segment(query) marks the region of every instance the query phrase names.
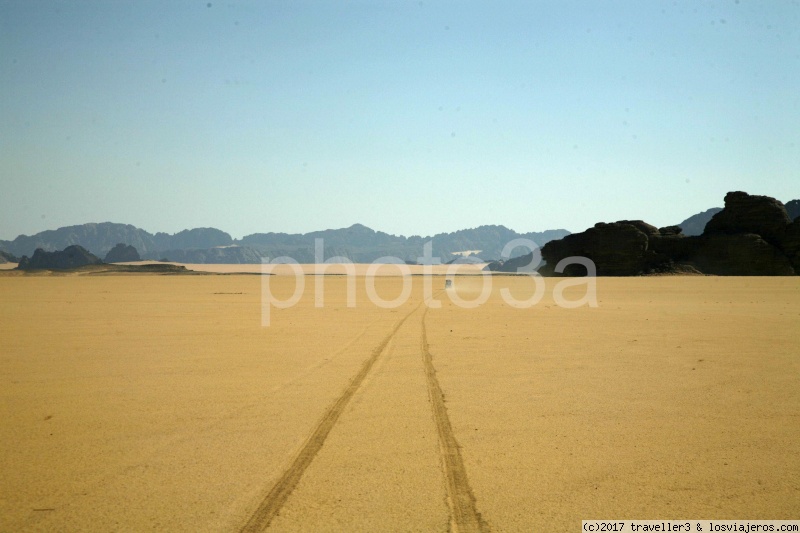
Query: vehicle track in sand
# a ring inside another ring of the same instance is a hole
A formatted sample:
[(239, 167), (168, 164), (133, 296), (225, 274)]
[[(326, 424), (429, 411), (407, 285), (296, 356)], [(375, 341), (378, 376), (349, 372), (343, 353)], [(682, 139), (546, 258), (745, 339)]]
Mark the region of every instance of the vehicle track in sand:
[(421, 346), (430, 401), (439, 438), (443, 469), (446, 480), (448, 505), (450, 509), (451, 519), (450, 527), (453, 533), (485, 533), (491, 531), (477, 510), (475, 498), (469, 483), (465, 467), (461, 456), (460, 447), (455, 437), (448, 415), (443, 392), (437, 378), (432, 356), (429, 347), (425, 322), (428, 308), (422, 314), (422, 333)]
[[(185, 434), (166, 437), (155, 446), (149, 448), (145, 446), (135, 450), (135, 459), (123, 464), (111, 471), (104, 472), (86, 481), (81, 490), (84, 494), (103, 490), (117, 479), (124, 477), (137, 470), (142, 465), (158, 460), (165, 450), (173, 449), (179, 445), (188, 441), (195, 440), (204, 433), (219, 427), (227, 421), (231, 420), (245, 411), (261, 404), (269, 398), (265, 396), (230, 410), (208, 422), (196, 425), (194, 432)], [(363, 338), (381, 319), (376, 318), (368, 323), (354, 336), (329, 356), (299, 370), (297, 374), (274, 386), (267, 391), (268, 395), (275, 394), (286, 387), (299, 381), (329, 364)], [(60, 512), (71, 508), (79, 499), (62, 497), (58, 499), (50, 499), (57, 504), (55, 508)], [(35, 513), (40, 516), (31, 517), (31, 524), (43, 523), (47, 527), (51, 527), (50, 523), (57, 518), (47, 516), (48, 513)], [(52, 510), (48, 508), (42, 510)]]
[(264, 531), (280, 510), (298, 484), (304, 473), (322, 447), (325, 441), (349, 402), (360, 387), (376, 362), (407, 319), (419, 309), (422, 302), (396, 323), (390, 332), (373, 350), (369, 357), (344, 391), (328, 409), (300, 450), (289, 467), (281, 476), (247, 521), (240, 531), (244, 533)]

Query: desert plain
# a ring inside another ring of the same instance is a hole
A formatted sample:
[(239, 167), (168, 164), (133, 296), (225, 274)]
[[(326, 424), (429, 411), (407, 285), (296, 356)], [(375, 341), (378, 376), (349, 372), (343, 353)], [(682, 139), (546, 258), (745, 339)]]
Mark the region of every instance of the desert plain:
[[(596, 279), (598, 306), (569, 309), (556, 305), (552, 291), (561, 280), (549, 277), (542, 301), (524, 310), (509, 305), (501, 295), (504, 288), (521, 301), (532, 294), (532, 280), (525, 276), (493, 276), (487, 301), (469, 309), (453, 302), (480, 297), (482, 276), (456, 276), (453, 289), (444, 290), (444, 276), (430, 277), (437, 306), (426, 299), (423, 277), (380, 276), (374, 279), (374, 291), (387, 301), (402, 295), (404, 284), (411, 286), (408, 298), (395, 308), (375, 305), (367, 295), (367, 277), (355, 277), (355, 307), (348, 307), (346, 276), (324, 276), (324, 301), (315, 305), (315, 276), (307, 276), (304, 292), (295, 306), (271, 309), (269, 327), (262, 326), (262, 275), (1, 275), (0, 280), (0, 406), (0, 531), (580, 531), (581, 519), (797, 519), (800, 496), (800, 278), (676, 276)], [(287, 300), (296, 288), (293, 275), (268, 276), (270, 293)], [(564, 295), (577, 301), (587, 292), (585, 283), (568, 289)]]

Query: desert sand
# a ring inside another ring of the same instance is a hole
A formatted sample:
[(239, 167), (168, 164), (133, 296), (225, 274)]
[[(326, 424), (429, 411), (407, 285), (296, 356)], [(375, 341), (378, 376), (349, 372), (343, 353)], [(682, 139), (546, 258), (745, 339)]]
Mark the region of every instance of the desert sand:
[[(324, 307), (315, 307), (312, 281), (296, 306), (271, 310), (270, 327), (261, 327), (262, 276), (0, 276), (0, 405), (0, 531), (9, 531), (473, 531), (580, 531), (580, 519), (797, 518), (800, 494), (800, 279), (688, 277), (602, 278), (597, 280), (599, 307), (570, 309), (555, 306), (551, 290), (561, 280), (548, 278), (545, 298), (533, 308), (515, 309), (502, 300), (500, 290), (507, 287), (520, 300), (532, 293), (527, 277), (497, 276), (487, 303), (469, 310), (452, 303), (441, 276), (432, 279), (441, 308), (424, 305), (422, 278), (377, 277), (375, 289), (387, 301), (401, 293), (402, 283), (412, 282), (411, 298), (394, 310), (370, 303), (363, 277), (356, 279), (356, 308), (346, 307), (346, 278), (326, 276)], [(454, 289), (463, 300), (479, 296), (481, 277), (457, 277)], [(269, 276), (270, 291), (285, 299), (295, 290), (292, 276)], [(586, 290), (580, 285), (566, 294), (578, 299)]]

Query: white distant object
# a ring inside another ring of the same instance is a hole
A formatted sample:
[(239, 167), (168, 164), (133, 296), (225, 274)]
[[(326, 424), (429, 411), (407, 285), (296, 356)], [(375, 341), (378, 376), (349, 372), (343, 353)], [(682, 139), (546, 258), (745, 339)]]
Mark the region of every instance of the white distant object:
[(451, 279), (447, 279), (446, 281), (445, 279), (445, 289), (451, 288), (452, 286), (452, 281)]

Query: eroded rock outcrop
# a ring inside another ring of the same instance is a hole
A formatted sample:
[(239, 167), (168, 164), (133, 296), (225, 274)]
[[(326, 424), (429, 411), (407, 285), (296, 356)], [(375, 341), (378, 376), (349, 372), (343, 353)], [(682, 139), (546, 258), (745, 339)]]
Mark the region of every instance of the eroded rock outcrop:
[[(547, 243), (542, 250), (542, 255), (547, 264), (540, 272), (551, 273), (561, 259), (573, 256), (579, 256), (591, 259), (597, 268), (597, 276), (626, 276), (644, 274), (649, 270), (649, 264), (653, 258), (649, 246), (649, 236), (658, 234), (657, 228), (641, 221), (619, 221), (612, 223), (599, 223), (584, 232), (569, 235), (560, 240)], [(568, 275), (585, 275), (585, 269), (573, 265), (564, 273)]]
[(36, 249), (32, 257), (23, 256), (20, 260), (19, 264), (17, 268), (23, 270), (65, 270), (90, 265), (103, 263), (98, 257), (92, 254), (83, 247), (76, 245), (66, 247), (63, 251), (47, 252), (41, 249)]
[(0, 250), (0, 264), (11, 263), (18, 263), (19, 259), (12, 254), (9, 253), (2, 250)]
[(104, 259), (104, 262), (109, 263), (131, 262), (140, 261), (141, 257), (135, 247), (123, 243), (119, 243), (107, 253)]
[(800, 274), (800, 217), (795, 219), (793, 223), (787, 226), (781, 241), (781, 247), (784, 253), (790, 260), (797, 274)]
[(795, 271), (788, 257), (779, 249), (766, 241), (759, 235), (748, 233), (741, 234), (714, 234), (701, 237), (701, 242), (688, 261), (700, 271), (707, 274), (718, 275), (747, 276), (775, 276), (794, 275)]
[(761, 236), (764, 240), (774, 245), (778, 245), (782, 238), (786, 228), (792, 221), (789, 217), (784, 204), (773, 198), (765, 196), (750, 195), (744, 192), (738, 191), (728, 193), (725, 197), (725, 208), (713, 216), (706, 225), (703, 235), (724, 234), (730, 235), (750, 233)]
[(800, 220), (792, 223), (783, 204), (770, 197), (749, 195), (743, 192), (731, 192), (725, 196), (725, 208), (713, 216), (701, 236), (685, 236), (677, 226), (658, 229), (642, 221), (621, 221), (613, 223), (599, 223), (584, 232), (570, 235), (561, 240), (548, 242), (542, 249), (542, 256), (547, 264), (539, 271), (546, 275), (586, 275), (586, 269), (579, 265), (571, 265), (562, 273), (554, 273), (555, 264), (567, 257), (580, 256), (592, 259), (600, 276), (630, 276), (654, 273), (675, 273), (696, 272), (718, 275), (793, 275), (800, 272)]

